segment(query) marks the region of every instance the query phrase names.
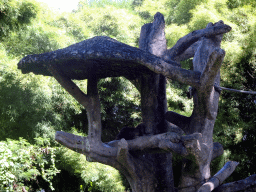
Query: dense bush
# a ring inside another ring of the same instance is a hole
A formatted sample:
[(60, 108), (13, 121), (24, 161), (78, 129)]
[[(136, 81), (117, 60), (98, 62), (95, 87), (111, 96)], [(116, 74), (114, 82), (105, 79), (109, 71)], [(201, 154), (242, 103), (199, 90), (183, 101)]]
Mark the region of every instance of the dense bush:
[(36, 16), (39, 8), (35, 2), (34, 1), (26, 0), (18, 1), (20, 0), (1, 0), (0, 5), (0, 38), (8, 36), (11, 31), (17, 31), (31, 22)]
[(44, 188), (49, 188), (53, 190), (52, 182), (53, 176), (57, 174), (59, 171), (55, 166), (55, 149), (51, 147), (49, 140), (41, 138), (36, 138), (36, 145), (32, 145), (22, 138), (18, 140), (13, 140), (9, 139), (0, 142), (0, 190), (8, 190), (21, 191), (23, 186), (30, 191), (35, 191)]

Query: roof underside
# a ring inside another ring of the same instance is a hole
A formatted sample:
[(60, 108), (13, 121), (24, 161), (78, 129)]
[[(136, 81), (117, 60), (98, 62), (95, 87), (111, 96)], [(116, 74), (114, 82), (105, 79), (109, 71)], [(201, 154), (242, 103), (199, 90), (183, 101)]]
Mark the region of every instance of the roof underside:
[(41, 54), (29, 55), (20, 60), (17, 67), (22, 70), (23, 73), (33, 72), (35, 74), (39, 74), (47, 76), (52, 76), (47, 69), (49, 66), (53, 65), (65, 75), (72, 79), (82, 80), (83, 79), (87, 79), (90, 72), (93, 71), (99, 78), (123, 76), (133, 78), (143, 73), (150, 73), (149, 69), (141, 64), (143, 61), (149, 62), (156, 59), (157, 57), (140, 49), (121, 43), (113, 39), (103, 36), (105, 37), (95, 37), (70, 46), (66, 48), (46, 53)]

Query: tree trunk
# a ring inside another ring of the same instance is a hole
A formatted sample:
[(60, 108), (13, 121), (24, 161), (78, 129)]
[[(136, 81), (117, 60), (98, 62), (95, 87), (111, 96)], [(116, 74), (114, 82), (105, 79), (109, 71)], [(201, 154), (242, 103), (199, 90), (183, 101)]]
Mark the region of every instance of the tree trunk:
[[(221, 65), (224, 54), (220, 47), (222, 35), (208, 38), (203, 38), (199, 41), (197, 49), (196, 49), (193, 61), (193, 70), (198, 71), (202, 74), (206, 73), (207, 78), (203, 81), (201, 81), (201, 85), (195, 88), (193, 92), (194, 108), (192, 115), (187, 122), (186, 129), (183, 129), (186, 134), (201, 133), (201, 137), (199, 143), (200, 149), (205, 154), (198, 154), (195, 150), (195, 159), (184, 159), (182, 163), (182, 168), (181, 172), (182, 174), (179, 187), (181, 192), (195, 191), (196, 190), (211, 177), (210, 168), (210, 164), (212, 159), (213, 151), (213, 130), (217, 114), (218, 108), (218, 104), (220, 92), (214, 89), (214, 84), (219, 86), (220, 82), (220, 75), (219, 68)], [(219, 59), (213, 58), (214, 53), (215, 51), (217, 55), (221, 55)], [(221, 21), (213, 25), (219, 26), (224, 23)], [(207, 27), (211, 27), (213, 24), (210, 23)], [(214, 68), (214, 63), (219, 63), (215, 66)], [(212, 65), (207, 63), (212, 62)], [(213, 59), (215, 61), (210, 61)]]
[[(151, 72), (147, 74), (142, 74), (134, 80), (131, 80), (139, 90), (141, 97), (142, 118), (143, 122), (146, 126), (145, 131), (145, 135), (152, 135), (167, 132), (168, 130), (168, 124), (164, 117), (164, 116), (167, 111), (166, 86), (166, 78), (162, 75)], [(164, 153), (162, 154), (144, 154), (134, 155), (134, 158), (139, 158), (142, 162), (141, 174), (143, 178), (135, 178), (133, 179), (129, 178), (128, 180), (134, 191), (153, 192), (157, 191), (170, 192), (174, 191), (174, 184), (172, 166), (172, 153)], [(139, 44), (139, 48), (150, 53), (160, 57), (161, 57), (167, 49), (164, 28), (165, 30), (165, 23), (163, 15), (159, 13), (157, 13), (154, 18), (154, 22), (146, 24), (141, 28), (141, 34)], [(147, 167), (143, 162), (148, 161), (152, 169), (149, 174), (143, 173)], [(144, 188), (140, 188), (141, 183), (143, 183)], [(148, 181), (145, 182), (146, 177)]]

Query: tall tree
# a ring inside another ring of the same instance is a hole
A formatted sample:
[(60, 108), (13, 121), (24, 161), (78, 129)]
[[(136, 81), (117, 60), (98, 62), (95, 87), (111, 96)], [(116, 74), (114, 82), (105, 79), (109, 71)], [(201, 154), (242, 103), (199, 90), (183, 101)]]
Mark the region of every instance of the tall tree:
[[(119, 170), (123, 173), (129, 182), (133, 191), (175, 191), (175, 187), (181, 191), (211, 191), (217, 187), (220, 192), (228, 189), (232, 191), (245, 189), (256, 183), (247, 181), (255, 179), (255, 175), (241, 181), (239, 185), (232, 183), (218, 187), (234, 170), (238, 163), (230, 161), (215, 175), (211, 177), (210, 166), (211, 161), (223, 153), (223, 146), (219, 143), (214, 143), (212, 138), (214, 126), (218, 110), (220, 76), (219, 71), (226, 51), (219, 49), (223, 34), (229, 32), (232, 28), (220, 21), (214, 24), (210, 23), (203, 29), (192, 32), (180, 39), (172, 48), (167, 50), (164, 30), (165, 26), (164, 16), (158, 12), (154, 17), (153, 23), (142, 25), (139, 43), (139, 48), (132, 47), (108, 37), (95, 37), (70, 46), (66, 48), (42, 54), (25, 56), (18, 64), (23, 73), (33, 72), (37, 74), (52, 76), (80, 103), (84, 106), (87, 112), (88, 124), (88, 137), (83, 137), (60, 131), (56, 132), (56, 140), (69, 148), (86, 155), (89, 161), (94, 161), (109, 165)], [(132, 82), (141, 94), (141, 109), (143, 122), (136, 128), (124, 128), (115, 140), (105, 143), (101, 139), (102, 132), (101, 117), (101, 108), (97, 83), (100, 78), (123, 76)], [(194, 104), (194, 109), (191, 117), (186, 117), (171, 111), (167, 111), (165, 76), (191, 86)], [(172, 166), (172, 152), (181, 156), (182, 166), (179, 185), (175, 186)], [(86, 95), (71, 79), (88, 79)], [(193, 70), (186, 70), (181, 68), (179, 62), (193, 57)]]

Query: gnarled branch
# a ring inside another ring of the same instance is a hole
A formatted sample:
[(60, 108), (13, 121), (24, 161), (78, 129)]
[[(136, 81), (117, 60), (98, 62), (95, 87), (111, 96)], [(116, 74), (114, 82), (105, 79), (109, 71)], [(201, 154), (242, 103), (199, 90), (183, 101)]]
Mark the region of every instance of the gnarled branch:
[[(187, 59), (193, 57), (195, 53), (198, 43), (194, 44), (196, 42), (202, 37), (210, 38), (216, 36), (229, 32), (231, 30), (231, 26), (226, 25), (222, 23), (224, 22), (221, 21), (217, 22), (222, 24), (220, 25), (214, 25), (211, 23), (204, 29), (194, 31), (185, 36), (178, 40), (176, 44), (170, 49), (166, 51), (163, 58), (167, 60), (179, 61)], [(186, 51), (190, 46), (192, 48), (187, 51), (187, 54)]]
[[(174, 132), (168, 132), (162, 134), (147, 136), (142, 136), (132, 140), (125, 140), (125, 143), (127, 143), (128, 149), (130, 151), (142, 151), (150, 153), (154, 153), (157, 151), (161, 153), (175, 152), (184, 156), (189, 155), (182, 141), (191, 142), (198, 139), (198, 137), (190, 136), (182, 136)], [(120, 140), (116, 140), (106, 143), (97, 143), (93, 142), (87, 137), (78, 136), (73, 134), (61, 131), (57, 131), (55, 136), (55, 140), (59, 142), (65, 146), (71, 149), (80, 153), (85, 154), (90, 157), (93, 153), (107, 157), (112, 157), (117, 156), (117, 153)]]
[[(109, 157), (116, 157), (117, 155), (117, 147), (104, 144), (105, 143), (96, 143), (91, 141), (90, 138), (80, 136), (65, 132), (61, 131), (57, 131), (55, 135), (55, 140), (59, 142), (70, 149), (86, 155), (90, 157), (94, 157), (93, 154), (96, 154), (100, 156)], [(101, 162), (100, 159), (97, 159), (97, 161)]]

